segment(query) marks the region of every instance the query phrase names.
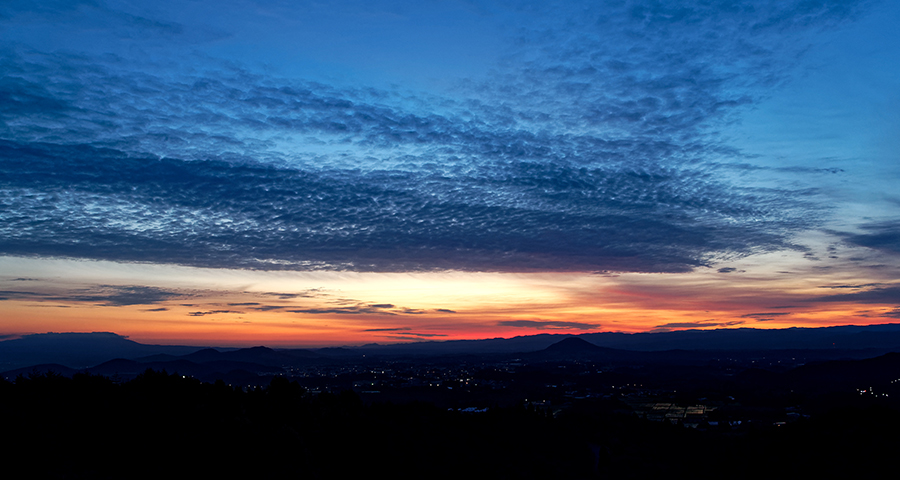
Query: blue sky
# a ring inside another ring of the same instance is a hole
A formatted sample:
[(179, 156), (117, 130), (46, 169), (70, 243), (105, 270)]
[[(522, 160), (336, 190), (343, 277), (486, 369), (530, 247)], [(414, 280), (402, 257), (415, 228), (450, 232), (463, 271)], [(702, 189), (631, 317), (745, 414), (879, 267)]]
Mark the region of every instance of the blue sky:
[[(260, 272), (557, 274), (609, 275), (652, 274), (663, 285), (677, 275), (717, 271), (737, 285), (747, 280), (739, 272), (803, 271), (804, 281), (827, 285), (863, 285), (855, 293), (892, 292), (900, 250), (898, 131), (900, 127), (899, 7), (891, 2), (847, 1), (610, 1), (582, 2), (217, 2), (9, 1), (0, 6), (0, 251), (10, 271), (5, 285), (14, 301), (25, 301), (14, 280), (29, 276), (22, 262), (59, 260)], [(40, 288), (61, 289), (60, 282), (41, 277)], [(515, 317), (505, 322), (546, 322)]]

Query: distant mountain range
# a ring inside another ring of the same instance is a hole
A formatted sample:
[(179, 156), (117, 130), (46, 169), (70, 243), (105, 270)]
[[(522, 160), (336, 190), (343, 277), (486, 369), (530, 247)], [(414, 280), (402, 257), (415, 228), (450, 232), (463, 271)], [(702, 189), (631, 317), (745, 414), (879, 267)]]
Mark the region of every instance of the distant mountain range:
[(25, 335), (20, 338), (0, 342), (0, 369), (20, 368), (29, 365), (55, 363), (78, 369), (96, 365), (115, 358), (134, 358), (156, 354), (183, 355), (197, 351), (200, 347), (152, 345), (141, 344), (114, 333), (104, 332), (80, 333), (50, 333)]
[[(585, 333), (577, 336), (597, 346), (635, 351), (696, 350), (770, 350), (803, 349), (876, 350), (886, 352), (900, 349), (900, 323), (868, 326), (846, 326), (811, 328), (765, 329), (744, 328), (643, 333)], [(395, 345), (374, 345), (352, 348), (353, 352), (371, 354), (390, 352), (394, 354), (466, 354), (527, 352), (541, 350), (564, 338), (575, 336), (570, 334), (541, 334), (503, 339), (468, 340), (420, 342)]]
[(712, 352), (730, 352), (731, 356), (756, 355), (761, 351), (797, 351), (812, 359), (871, 358), (890, 352), (900, 352), (900, 323), (874, 326), (852, 326), (763, 330), (746, 328), (627, 334), (619, 333), (592, 333), (575, 336), (543, 334), (502, 339), (470, 340), (313, 349), (271, 349), (262, 346), (242, 349), (155, 345), (141, 344), (110, 332), (34, 334), (0, 342), (0, 371), (10, 374), (49, 369), (59, 372), (87, 370), (93, 373), (133, 375), (149, 368), (174, 370), (200, 378), (229, 371), (263, 372), (288, 366), (303, 366), (390, 357), (517, 356), (533, 361), (575, 358), (610, 361), (690, 363), (709, 358)]

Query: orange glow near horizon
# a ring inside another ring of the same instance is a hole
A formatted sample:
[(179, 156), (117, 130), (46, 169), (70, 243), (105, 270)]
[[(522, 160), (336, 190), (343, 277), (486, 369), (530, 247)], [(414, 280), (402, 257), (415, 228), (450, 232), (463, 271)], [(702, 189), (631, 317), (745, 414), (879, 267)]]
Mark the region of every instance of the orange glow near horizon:
[(835, 301), (819, 278), (747, 273), (739, 276), (709, 270), (680, 274), (640, 274), (600, 275), (585, 273), (476, 273), (454, 272), (420, 273), (274, 272), (196, 269), (184, 267), (42, 259), (0, 258), (0, 267), (11, 274), (0, 278), (6, 298), (3, 302), (2, 334), (110, 331), (143, 343), (225, 346), (319, 347), (323, 346), (507, 337), (545, 333), (574, 334), (607, 331), (632, 333), (700, 328), (779, 328), (892, 323), (894, 305)]

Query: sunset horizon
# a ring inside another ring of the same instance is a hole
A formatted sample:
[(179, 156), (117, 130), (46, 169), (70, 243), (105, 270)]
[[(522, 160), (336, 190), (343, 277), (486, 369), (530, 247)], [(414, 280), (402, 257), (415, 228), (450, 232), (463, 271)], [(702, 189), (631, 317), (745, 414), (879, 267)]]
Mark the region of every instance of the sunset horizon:
[(201, 346), (302, 348), (608, 332), (632, 333), (735, 328), (773, 329), (892, 324), (900, 319), (900, 38), (900, 5), (889, 2), (592, 2), (390, 2), (274, 3), (243, 1), (199, 2), (8, 2), (0, 7), (0, 241), (0, 341), (47, 332), (111, 332), (141, 343)]
[[(696, 329), (746, 328), (771, 329), (896, 323), (895, 309), (865, 298), (855, 301), (865, 292), (879, 291), (871, 286), (794, 284), (794, 291), (782, 291), (777, 283), (760, 279), (766, 285), (748, 293), (746, 286), (716, 285), (726, 274), (713, 269), (704, 277), (695, 272), (662, 276), (665, 282), (650, 274), (506, 273), (372, 273), (342, 272), (335, 280), (334, 273), (286, 272), (259, 272), (152, 265), (128, 264), (131, 272), (124, 276), (121, 264), (79, 260), (42, 260), (41, 265), (59, 268), (65, 281), (54, 282), (53, 289), (5, 291), (6, 338), (45, 332), (111, 332), (141, 343), (231, 347), (267, 346), (282, 348), (305, 348), (428, 341), (504, 338), (545, 333), (574, 335), (599, 332), (643, 333)], [(111, 267), (119, 278), (133, 276), (144, 283), (100, 284), (90, 278), (112, 278)], [(4, 259), (7, 266), (16, 261), (34, 274), (33, 259)], [(15, 285), (40, 284), (37, 280), (18, 277)], [(598, 305), (595, 299), (602, 295), (609, 299)]]

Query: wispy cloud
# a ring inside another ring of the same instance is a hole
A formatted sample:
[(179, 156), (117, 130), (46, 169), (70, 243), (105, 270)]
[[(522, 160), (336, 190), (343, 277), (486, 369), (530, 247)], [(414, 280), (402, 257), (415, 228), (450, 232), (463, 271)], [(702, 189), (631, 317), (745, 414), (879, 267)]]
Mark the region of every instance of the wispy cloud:
[(497, 322), (499, 326), (516, 327), (543, 329), (557, 329), (594, 330), (600, 328), (599, 324), (565, 321), (553, 321), (531, 320), (510, 320)]
[(852, 244), (892, 253), (900, 253), (900, 221), (891, 221), (889, 222), (871, 223), (860, 226), (864, 233), (850, 234), (842, 234), (846, 242)]
[(818, 288), (841, 289), (861, 289), (873, 287), (879, 287), (885, 284), (879, 283), (867, 283), (865, 284), (853, 284), (831, 285), (827, 285), (821, 286)]
[(211, 310), (209, 311), (198, 311), (190, 312), (186, 315), (191, 316), (203, 316), (221, 314), (241, 314), (245, 313), (241, 311), (221, 310)]
[(811, 299), (811, 301), (834, 302), (873, 303), (877, 303), (900, 304), (900, 285), (893, 285), (891, 286), (867, 289), (859, 292), (818, 297)]
[(136, 285), (96, 285), (90, 287), (73, 289), (65, 293), (28, 291), (0, 291), (0, 295), (5, 300), (29, 300), (96, 304), (94, 305), (116, 307), (136, 305), (147, 305), (159, 303), (169, 300), (189, 296), (186, 294), (150, 286)]
[(395, 315), (397, 314), (388, 310), (365, 306), (351, 306), (353, 307), (330, 308), (318, 308), (296, 309), (285, 310), (286, 312), (293, 313), (314, 314), (318, 315), (323, 314), (349, 314), (354, 315), (365, 314), (388, 315)]
[(283, 311), (290, 313), (321, 314), (364, 314), (387, 315), (419, 315), (426, 314), (428, 310), (403, 307), (399, 307), (392, 304), (369, 304), (359, 303), (351, 299), (347, 299), (341, 304), (352, 303), (356, 304), (334, 308), (318, 308), (288, 309)]
[(726, 322), (704, 321), (699, 321), (697, 322), (676, 322), (659, 325), (650, 330), (652, 332), (662, 332), (685, 329), (692, 329), (714, 327), (729, 327), (744, 324), (744, 321), (730, 321)]
[(741, 318), (746, 318), (767, 317), (782, 316), (791, 315), (793, 312), (765, 312), (763, 313), (752, 313), (741, 315)]
[(403, 335), (390, 335), (391, 338), (402, 340), (419, 340), (423, 338), (435, 338), (446, 337), (449, 335), (443, 334), (425, 333), (405, 332)]

